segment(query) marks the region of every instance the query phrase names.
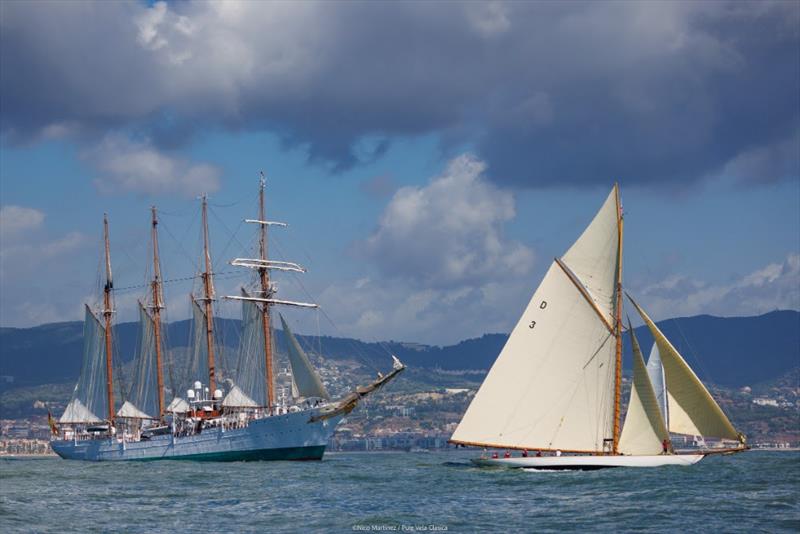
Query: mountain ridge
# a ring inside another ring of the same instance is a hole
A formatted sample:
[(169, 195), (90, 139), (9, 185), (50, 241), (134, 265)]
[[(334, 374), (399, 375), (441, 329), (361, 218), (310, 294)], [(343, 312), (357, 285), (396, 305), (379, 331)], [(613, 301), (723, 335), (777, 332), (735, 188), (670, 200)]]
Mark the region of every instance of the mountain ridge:
[[(668, 319), (656, 323), (684, 356), (702, 380), (727, 386), (742, 386), (773, 379), (800, 364), (800, 311), (781, 310), (750, 317), (719, 317), (707, 315)], [(5, 383), (4, 388), (52, 383), (76, 379), (79, 373), (82, 349), (82, 322), (51, 323), (28, 328), (0, 327), (0, 376), (13, 377), (13, 384)], [(336, 359), (360, 359), (378, 368), (388, 365), (389, 353), (396, 354), (409, 366), (450, 370), (487, 369), (493, 364), (509, 334), (493, 333), (461, 341), (455, 345), (441, 346), (398, 341), (370, 342), (341, 337), (297, 335), (302, 344), (313, 350), (321, 347), (323, 356)], [(115, 344), (123, 363), (131, 360), (137, 345), (138, 323), (128, 322), (115, 326)], [(190, 342), (191, 327), (188, 319), (170, 323), (164, 328), (170, 348), (186, 347)], [(238, 342), (239, 319), (220, 318), (215, 323), (220, 344), (231, 350)], [(649, 353), (653, 338), (643, 325), (634, 329), (645, 352)], [(630, 348), (627, 338), (625, 344), (624, 367), (629, 368)], [(276, 344), (284, 343), (283, 332), (276, 329)]]

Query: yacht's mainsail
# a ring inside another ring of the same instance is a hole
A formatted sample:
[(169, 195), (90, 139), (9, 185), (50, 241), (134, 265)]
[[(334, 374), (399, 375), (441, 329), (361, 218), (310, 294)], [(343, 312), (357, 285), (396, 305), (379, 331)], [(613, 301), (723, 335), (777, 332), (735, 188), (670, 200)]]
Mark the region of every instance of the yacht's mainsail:
[(70, 401), (59, 421), (61, 423), (97, 423), (108, 413), (108, 405), (107, 394), (105, 329), (91, 310), (87, 304), (85, 309), (83, 358), (79, 380), (75, 387)]
[(670, 438), (659, 408), (656, 395), (650, 381), (638, 341), (632, 328), (629, 329), (633, 352), (633, 383), (631, 388), (630, 399), (624, 425), (620, 437), (619, 450), (622, 454), (637, 455), (652, 455), (659, 454), (662, 450), (663, 441)]
[(683, 358), (641, 307), (631, 299), (632, 303), (650, 330), (657, 344), (663, 367), (668, 395), (669, 431), (675, 433), (740, 440), (740, 435), (734, 428), (719, 406), (699, 379)]
[(554, 261), (451, 438), (451, 442), (473, 445), (589, 452), (607, 452), (614, 436), (616, 329), (619, 275), (620, 227), (618, 196), (616, 186), (589, 226), (563, 257)]
[(669, 424), (669, 413), (667, 399), (667, 392), (663, 366), (662, 365), (657, 343), (653, 343), (646, 367), (649, 378), (656, 396), (657, 402), (664, 420), (667, 425)]
[(292, 372), (292, 395), (296, 398), (315, 398), (330, 399), (329, 395), (316, 371), (286, 322), (283, 316), (279, 313), (283, 331), (286, 337), (288, 357)]

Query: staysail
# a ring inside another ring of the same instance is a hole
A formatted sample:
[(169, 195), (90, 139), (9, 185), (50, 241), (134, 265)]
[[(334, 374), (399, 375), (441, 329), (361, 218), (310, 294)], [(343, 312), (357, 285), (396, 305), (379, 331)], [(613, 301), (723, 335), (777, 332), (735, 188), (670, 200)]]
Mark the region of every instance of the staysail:
[(675, 433), (740, 440), (740, 435), (734, 428), (719, 406), (699, 379), (683, 358), (641, 307), (629, 297), (632, 303), (652, 333), (658, 348), (664, 370), (668, 395), (669, 431)]
[(663, 366), (662, 365), (657, 343), (654, 343), (651, 350), (646, 366), (648, 375), (655, 394), (658, 405), (665, 423), (669, 425), (669, 413), (667, 399), (667, 392)]
[(652, 455), (659, 454), (662, 450), (663, 440), (670, 438), (659, 408), (656, 395), (650, 381), (641, 350), (633, 329), (629, 328), (633, 352), (633, 384), (631, 388), (630, 399), (624, 425), (620, 436), (619, 451), (624, 454), (633, 455)]
[(614, 432), (614, 385), (616, 350), (615, 319), (617, 296), (618, 259), (620, 243), (618, 195), (616, 185), (591, 223), (562, 259), (553, 262), (451, 438), (452, 442), (470, 445), (590, 452), (608, 451)]
[(291, 366), (293, 383), (292, 388), (294, 397), (305, 398), (311, 398), (316, 397), (326, 399), (330, 398), (328, 393), (316, 371), (286, 322), (283, 316), (279, 314), (283, 330), (286, 337), (288, 349), (288, 358)]
[(102, 420), (97, 414), (108, 414), (108, 398), (107, 394), (105, 330), (87, 304), (85, 309), (83, 358), (80, 377), (74, 389), (70, 402), (59, 420), (60, 423), (94, 423)]

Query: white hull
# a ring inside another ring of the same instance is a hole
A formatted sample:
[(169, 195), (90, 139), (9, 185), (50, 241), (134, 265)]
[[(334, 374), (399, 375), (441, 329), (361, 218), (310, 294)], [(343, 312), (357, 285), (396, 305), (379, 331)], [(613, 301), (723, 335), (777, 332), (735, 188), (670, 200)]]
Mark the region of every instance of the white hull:
[(514, 468), (523, 468), (549, 470), (588, 470), (617, 467), (658, 467), (670, 465), (687, 466), (697, 463), (706, 455), (703, 454), (683, 454), (679, 455), (625, 456), (570, 456), (566, 455), (560, 456), (493, 458), (486, 458), (472, 459), (473, 463), (482, 466), (488, 466)]

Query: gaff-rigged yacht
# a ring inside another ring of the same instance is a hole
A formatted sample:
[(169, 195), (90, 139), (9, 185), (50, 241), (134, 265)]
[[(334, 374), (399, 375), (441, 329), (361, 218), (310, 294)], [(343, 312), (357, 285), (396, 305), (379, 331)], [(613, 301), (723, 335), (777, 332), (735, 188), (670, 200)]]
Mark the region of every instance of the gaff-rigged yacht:
[[(646, 467), (695, 464), (708, 454), (747, 450), (743, 434), (737, 432), (714, 399), (677, 350), (638, 304), (630, 300), (654, 337), (660, 362), (652, 361), (653, 376), (662, 373), (662, 409), (632, 328), (628, 327), (633, 348), (633, 382), (624, 426), (620, 426), (622, 355), (622, 260), (623, 220), (618, 188), (616, 184), (594, 219), (568, 251), (553, 262), (451, 438), (453, 444), (504, 450), (473, 460), (479, 465), (545, 469), (596, 469), (608, 467)], [(670, 433), (717, 438), (718, 447), (676, 453), (672, 448)]]
[(166, 406), (162, 364), (161, 312), (164, 307), (158, 250), (156, 210), (152, 211), (153, 280), (147, 306), (140, 302), (141, 338), (133, 383), (125, 402), (116, 410), (112, 355), (113, 288), (107, 218), (104, 218), (105, 280), (100, 317), (87, 304), (84, 327), (84, 348), (81, 375), (65, 411), (57, 423), (52, 421), (52, 448), (61, 458), (98, 461), (177, 459), (228, 461), (251, 460), (321, 460), (328, 442), (341, 419), (356, 407), (360, 400), (397, 376), (406, 367), (393, 355), (393, 369), (366, 386), (361, 387), (333, 402), (312, 363), (281, 316), (287, 342), (292, 379), (292, 399), (277, 399), (273, 357), (272, 307), (277, 306), (316, 308), (316, 304), (277, 299), (270, 271), (306, 272), (299, 264), (267, 259), (267, 227), (287, 225), (266, 220), (264, 209), (264, 179), (262, 174), (259, 195), (259, 218), (245, 220), (259, 227), (259, 258), (237, 258), (231, 262), (234, 266), (251, 269), (256, 275), (255, 288), (227, 298), (241, 301), (243, 309), (243, 328), (236, 371), (220, 382), (215, 361), (215, 335), (213, 313), (215, 294), (209, 243), (206, 197), (202, 199), (203, 250), (202, 295), (190, 297), (194, 321), (194, 340), (185, 397), (176, 395)]

